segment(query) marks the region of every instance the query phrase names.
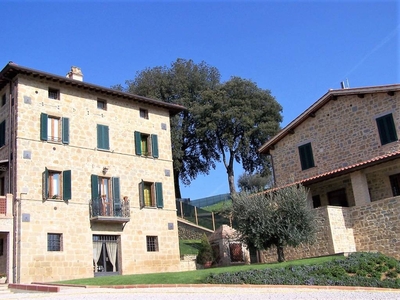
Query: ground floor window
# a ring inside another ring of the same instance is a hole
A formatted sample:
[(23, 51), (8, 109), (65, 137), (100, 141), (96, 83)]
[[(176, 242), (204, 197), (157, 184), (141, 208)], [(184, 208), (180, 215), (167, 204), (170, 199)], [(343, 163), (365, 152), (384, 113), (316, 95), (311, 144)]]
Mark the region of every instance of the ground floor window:
[(114, 272), (114, 273), (119, 271), (118, 260), (118, 244), (119, 236), (109, 235), (93, 235), (93, 259), (94, 273), (110, 273)]
[(158, 237), (156, 236), (146, 236), (147, 251), (150, 252), (154, 252), (158, 251)]
[(62, 234), (54, 233), (48, 233), (47, 236), (47, 250), (50, 251), (62, 251)]

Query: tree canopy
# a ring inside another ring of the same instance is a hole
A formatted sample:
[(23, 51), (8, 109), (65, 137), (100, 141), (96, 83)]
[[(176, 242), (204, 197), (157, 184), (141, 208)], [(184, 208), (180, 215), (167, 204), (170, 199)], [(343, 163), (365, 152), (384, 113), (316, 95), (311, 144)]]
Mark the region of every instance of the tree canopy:
[(243, 192), (260, 192), (264, 190), (267, 186), (271, 187), (272, 185), (272, 176), (268, 174), (268, 175), (263, 176), (262, 174), (258, 173), (252, 174), (244, 173), (239, 176), (238, 181), (237, 183), (240, 191)]
[(239, 231), (244, 242), (255, 247), (260, 250), (270, 248), (275, 245), (277, 249), (278, 261), (280, 262), (284, 261), (284, 246), (290, 246), (295, 247), (302, 243), (308, 243), (314, 241), (316, 229), (314, 212), (307, 200), (308, 189), (301, 185), (294, 185), (269, 192), (256, 194), (244, 193), (239, 193), (233, 196), (233, 215), (238, 232)]

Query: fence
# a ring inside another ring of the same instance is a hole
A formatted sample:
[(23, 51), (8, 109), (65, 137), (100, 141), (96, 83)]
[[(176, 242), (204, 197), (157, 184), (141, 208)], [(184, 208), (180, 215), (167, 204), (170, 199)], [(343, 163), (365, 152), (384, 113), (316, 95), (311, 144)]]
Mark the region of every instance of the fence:
[(224, 201), (229, 200), (231, 199), (229, 193), (225, 194), (222, 194), (199, 199), (192, 200), (190, 201), (193, 206), (202, 207), (204, 207), (212, 205), (216, 203)]
[(206, 210), (200, 208), (192, 205), (188, 203), (177, 200), (176, 201), (177, 215), (182, 218), (195, 224), (215, 231), (215, 229), (219, 227), (224, 224), (232, 226), (229, 219), (222, 216)]

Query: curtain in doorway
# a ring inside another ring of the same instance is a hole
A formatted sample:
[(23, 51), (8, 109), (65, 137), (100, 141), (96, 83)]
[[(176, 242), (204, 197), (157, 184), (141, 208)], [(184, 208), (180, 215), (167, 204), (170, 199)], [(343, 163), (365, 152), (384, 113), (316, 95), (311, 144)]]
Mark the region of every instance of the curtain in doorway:
[(93, 241), (93, 258), (95, 266), (94, 272), (97, 272), (97, 263), (100, 257), (101, 253), (102, 246), (102, 242), (100, 241)]
[(117, 243), (115, 242), (106, 242), (106, 246), (109, 257), (111, 262), (113, 266), (113, 272), (116, 272), (116, 265), (117, 247)]

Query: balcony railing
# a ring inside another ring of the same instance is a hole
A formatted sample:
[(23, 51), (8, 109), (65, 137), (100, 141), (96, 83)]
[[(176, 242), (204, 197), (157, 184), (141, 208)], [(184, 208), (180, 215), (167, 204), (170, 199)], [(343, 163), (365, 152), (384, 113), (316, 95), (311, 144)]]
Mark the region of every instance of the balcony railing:
[(100, 199), (90, 200), (90, 220), (96, 222), (124, 223), (128, 222), (130, 219), (130, 208), (129, 201), (127, 202), (116, 203), (110, 202), (104, 202)]

